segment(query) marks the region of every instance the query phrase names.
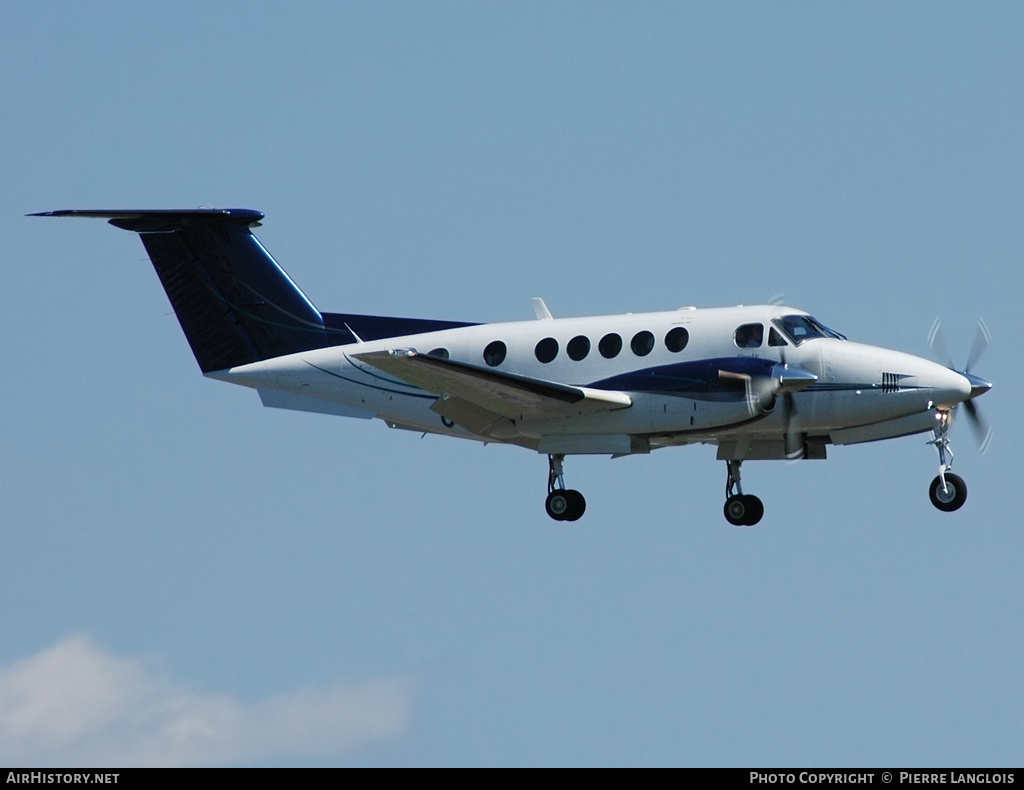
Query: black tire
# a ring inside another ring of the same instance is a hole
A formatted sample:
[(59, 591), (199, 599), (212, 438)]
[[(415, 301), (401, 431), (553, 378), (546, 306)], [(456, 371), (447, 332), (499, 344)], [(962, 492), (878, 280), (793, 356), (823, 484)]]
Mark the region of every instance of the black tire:
[(950, 473), (945, 473), (946, 490), (943, 490), (942, 479), (937, 475), (932, 482), (929, 491), (929, 496), (932, 503), (937, 509), (946, 512), (951, 512), (959, 509), (965, 503), (967, 496), (967, 488), (964, 480), (957, 475)]
[(553, 519), (557, 521), (566, 520), (567, 516), (571, 511), (571, 500), (568, 495), (568, 491), (562, 489), (558, 489), (548, 494), (545, 503), (545, 508), (548, 515)]
[(576, 521), (580, 519), (584, 513), (586, 508), (586, 503), (585, 499), (581, 493), (575, 490), (568, 490), (564, 492), (569, 501), (569, 508), (563, 519), (567, 521)]
[(734, 495), (727, 498), (723, 511), (726, 519), (731, 524), (735, 526), (746, 526), (745, 521), (748, 516), (749, 505), (745, 496), (739, 495)]
[(746, 500), (747, 514), (743, 522), (743, 526), (754, 526), (760, 521), (764, 514), (764, 507), (762, 502), (758, 497), (751, 495), (746, 495), (742, 498)]

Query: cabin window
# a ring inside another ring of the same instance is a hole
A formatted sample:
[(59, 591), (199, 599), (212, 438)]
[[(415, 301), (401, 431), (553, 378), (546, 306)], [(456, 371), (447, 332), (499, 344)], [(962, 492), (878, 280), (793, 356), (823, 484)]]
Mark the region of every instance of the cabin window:
[(644, 330), (635, 334), (631, 341), (631, 348), (634, 354), (638, 356), (646, 356), (653, 350), (655, 343), (654, 335), (648, 331)]
[(573, 338), (567, 345), (566, 350), (569, 357), (575, 361), (579, 361), (585, 358), (589, 353), (591, 346), (589, 338), (585, 336), (581, 335)]
[(603, 336), (599, 343), (599, 352), (604, 358), (609, 359), (616, 357), (620, 353), (623, 343), (621, 336), (616, 333), (610, 333)]
[(688, 331), (682, 327), (673, 327), (667, 334), (665, 338), (665, 344), (667, 349), (674, 353), (680, 352), (688, 345)]
[(548, 337), (539, 341), (535, 348), (535, 356), (540, 363), (549, 363), (554, 360), (558, 353), (559, 349), (559, 345), (556, 339)]
[(449, 359), (450, 355), (448, 349), (441, 347), (436, 348), (428, 352), (428, 355), (436, 357), (443, 359)]
[(775, 327), (770, 327), (768, 345), (771, 347), (787, 346), (788, 344)]
[(757, 348), (761, 346), (763, 341), (763, 334), (764, 330), (763, 325), (759, 324), (746, 324), (737, 328), (734, 334), (734, 341), (737, 347), (742, 348)]
[(492, 367), (498, 366), (505, 360), (507, 353), (507, 348), (504, 342), (497, 340), (487, 345), (483, 353), (483, 357), (486, 364)]

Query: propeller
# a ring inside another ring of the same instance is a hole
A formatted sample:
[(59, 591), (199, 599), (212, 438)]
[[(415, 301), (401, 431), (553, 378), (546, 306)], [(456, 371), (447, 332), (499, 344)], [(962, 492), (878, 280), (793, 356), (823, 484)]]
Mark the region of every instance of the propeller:
[(781, 352), (781, 363), (774, 364), (764, 360), (764, 370), (755, 372), (731, 371), (722, 369), (718, 371), (719, 382), (744, 387), (749, 413), (753, 416), (762, 415), (773, 410), (780, 399), (782, 403), (781, 415), (785, 426), (784, 443), (786, 458), (799, 459), (805, 456), (805, 438), (799, 427), (793, 394), (809, 386), (818, 380), (817, 376), (804, 368), (786, 363), (784, 348)]
[(745, 398), (748, 410), (752, 417), (768, 413), (774, 408), (776, 396), (774, 379), (769, 375), (757, 374), (719, 369), (718, 374), (718, 382), (737, 387), (742, 387), (745, 392)]
[(797, 414), (793, 393), (808, 386), (817, 380), (817, 376), (798, 366), (790, 366), (786, 359), (786, 347), (782, 345), (779, 349), (783, 370), (780, 376), (779, 383), (782, 394), (783, 405), (782, 418), (787, 430), (784, 436), (784, 451), (788, 460), (799, 460), (805, 457), (806, 450), (806, 440), (799, 428), (799, 424), (796, 418)]
[(940, 319), (936, 318), (929, 332), (928, 341), (933, 352), (942, 364), (966, 377), (972, 385), (971, 394), (963, 404), (981, 453), (986, 452), (990, 444), (993, 432), (991, 427), (982, 416), (973, 399), (989, 390), (992, 384), (972, 374), (971, 370), (984, 354), (991, 342), (991, 332), (983, 320), (979, 318), (966, 364), (962, 370), (956, 367), (946, 343)]

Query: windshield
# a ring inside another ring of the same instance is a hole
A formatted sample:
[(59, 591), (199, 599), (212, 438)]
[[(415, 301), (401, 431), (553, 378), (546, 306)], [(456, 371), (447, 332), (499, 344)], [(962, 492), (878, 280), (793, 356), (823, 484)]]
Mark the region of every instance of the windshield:
[(804, 342), (818, 338), (829, 338), (846, 340), (846, 337), (826, 327), (810, 316), (798, 315), (791, 315), (772, 320), (773, 323), (783, 330), (790, 339), (798, 346)]

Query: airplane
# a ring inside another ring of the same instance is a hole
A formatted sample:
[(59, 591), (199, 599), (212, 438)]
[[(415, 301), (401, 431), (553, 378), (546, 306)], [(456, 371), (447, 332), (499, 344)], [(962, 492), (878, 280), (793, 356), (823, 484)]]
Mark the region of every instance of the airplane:
[[(992, 434), (972, 401), (993, 386), (969, 371), (989, 342), (983, 323), (964, 370), (901, 352), (852, 342), (803, 311), (776, 304), (555, 319), (541, 298), (533, 299), (536, 320), (492, 324), (318, 311), (252, 233), (265, 216), (256, 210), (203, 208), (191, 210), (60, 210), (30, 216), (99, 218), (140, 236), (204, 376), (255, 389), (264, 406), (364, 419), (379, 418), (392, 428), (519, 446), (549, 457), (545, 512), (556, 521), (578, 521), (587, 506), (582, 494), (564, 484), (564, 460), (571, 455), (594, 454), (618, 457), (691, 444), (717, 445), (717, 459), (726, 463), (725, 520), (736, 526), (754, 526), (765, 512), (760, 498), (743, 492), (740, 465), (749, 460), (826, 459), (826, 446), (855, 444), (931, 432), (940, 468), (929, 488), (930, 501), (942, 512), (962, 507), (968, 493), (963, 479), (949, 471), (953, 458), (948, 436), (954, 409), (961, 403), (984, 445)], [(933, 347), (942, 346), (937, 325), (932, 332)]]

